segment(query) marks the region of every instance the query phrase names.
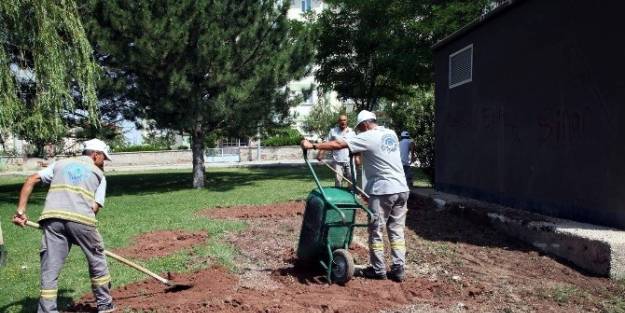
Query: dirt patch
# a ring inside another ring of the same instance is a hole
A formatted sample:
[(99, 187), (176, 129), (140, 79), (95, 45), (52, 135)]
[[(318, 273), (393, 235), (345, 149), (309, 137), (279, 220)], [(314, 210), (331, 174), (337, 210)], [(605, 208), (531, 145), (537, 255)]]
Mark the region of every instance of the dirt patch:
[[(193, 273), (177, 274), (171, 280), (193, 284), (192, 288), (186, 290), (173, 292), (169, 291), (166, 286), (153, 279), (142, 281), (113, 289), (112, 296), (120, 312), (133, 311), (156, 312), (188, 312), (211, 311), (215, 308), (225, 308), (224, 296), (233, 293), (236, 289), (238, 278), (223, 268), (215, 267)], [(78, 303), (68, 311), (72, 312), (95, 312), (93, 295), (85, 295)]]
[(142, 234), (132, 239), (132, 245), (124, 248), (115, 250), (115, 252), (126, 257), (136, 259), (147, 259), (157, 257), (161, 257), (169, 255), (183, 249), (189, 248), (205, 241), (208, 237), (205, 233), (199, 232), (189, 232), (181, 230), (169, 230), (165, 231), (158, 231)]
[(304, 201), (291, 201), (291, 202), (271, 204), (267, 205), (249, 205), (220, 208), (212, 208), (203, 210), (198, 213), (199, 215), (216, 219), (242, 219), (265, 218), (274, 218), (299, 216), (303, 214), (305, 203)]
[[(389, 281), (375, 281), (356, 277), (345, 286), (328, 285), (321, 270), (314, 267), (301, 269), (294, 266), (296, 248), (302, 220), (301, 213), (303, 202), (292, 202), (269, 206), (250, 206), (205, 210), (206, 216), (228, 218), (248, 218), (249, 227), (242, 232), (226, 234), (222, 240), (238, 248), (233, 260), (236, 267), (235, 274), (220, 268), (213, 268), (191, 274), (181, 274), (176, 279), (196, 283), (193, 289), (167, 294), (165, 286), (151, 280), (115, 289), (113, 294), (120, 311), (197, 312), (273, 312), (292, 313), (315, 312), (360, 313), (373, 312), (395, 313), (472, 312), (601, 312), (618, 311), (625, 285), (608, 279), (588, 276), (566, 265), (536, 252), (530, 247), (506, 237), (482, 224), (475, 223), (453, 213), (412, 203), (408, 214), (406, 231), (408, 280), (400, 284)], [(359, 264), (367, 264), (366, 229), (358, 228), (350, 250)], [(84, 309), (92, 306), (92, 297), (85, 297), (76, 308)]]

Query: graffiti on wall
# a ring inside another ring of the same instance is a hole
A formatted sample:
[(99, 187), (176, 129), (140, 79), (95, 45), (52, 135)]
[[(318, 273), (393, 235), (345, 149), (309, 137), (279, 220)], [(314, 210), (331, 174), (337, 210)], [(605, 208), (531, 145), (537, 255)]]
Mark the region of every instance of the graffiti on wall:
[(550, 142), (558, 144), (566, 144), (575, 143), (582, 139), (585, 131), (584, 122), (584, 115), (582, 110), (566, 108), (553, 108), (544, 110), (538, 117), (538, 125), (541, 129), (542, 138), (540, 139), (544, 142)]

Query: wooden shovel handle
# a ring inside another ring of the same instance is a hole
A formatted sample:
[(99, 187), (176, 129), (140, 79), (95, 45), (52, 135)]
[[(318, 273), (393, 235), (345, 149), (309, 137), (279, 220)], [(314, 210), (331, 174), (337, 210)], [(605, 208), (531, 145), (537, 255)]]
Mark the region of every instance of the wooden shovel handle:
[(162, 277), (153, 272), (146, 268), (127, 259), (119, 255), (107, 250), (104, 250), (104, 254), (122, 263), (131, 267), (152, 277), (156, 279), (162, 283), (168, 285), (173, 285), (169, 280)]

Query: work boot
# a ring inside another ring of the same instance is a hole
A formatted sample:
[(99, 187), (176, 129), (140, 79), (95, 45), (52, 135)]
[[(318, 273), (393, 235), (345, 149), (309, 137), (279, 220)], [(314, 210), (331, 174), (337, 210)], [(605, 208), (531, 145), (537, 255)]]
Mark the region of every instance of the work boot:
[(403, 265), (392, 265), (391, 267), (391, 271), (387, 274), (388, 278), (396, 282), (401, 282), (405, 280), (405, 270)]
[(97, 307), (98, 313), (109, 313), (115, 311), (116, 308), (114, 304), (113, 303), (109, 303), (109, 304), (101, 306)]
[(377, 273), (373, 267), (366, 267), (362, 272), (362, 274), (365, 278), (377, 280), (383, 280), (387, 278), (386, 273)]

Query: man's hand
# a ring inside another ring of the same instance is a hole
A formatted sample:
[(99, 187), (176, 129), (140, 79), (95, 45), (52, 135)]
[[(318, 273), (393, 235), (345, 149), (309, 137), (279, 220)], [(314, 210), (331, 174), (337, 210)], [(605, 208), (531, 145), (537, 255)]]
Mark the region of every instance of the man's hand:
[(92, 211), (95, 213), (93, 214), (98, 214), (99, 211), (101, 207), (97, 202), (94, 202), (92, 206)]
[(300, 144), (301, 148), (305, 150), (311, 149), (313, 148), (313, 144), (308, 141), (309, 140), (303, 139)]
[(320, 162), (324, 159), (325, 155), (324, 151), (322, 150), (320, 150), (317, 155), (316, 159)]
[(24, 227), (27, 221), (28, 221), (28, 217), (26, 215), (23, 210), (18, 210), (14, 216), (13, 215), (12, 221), (14, 224), (19, 226)]

